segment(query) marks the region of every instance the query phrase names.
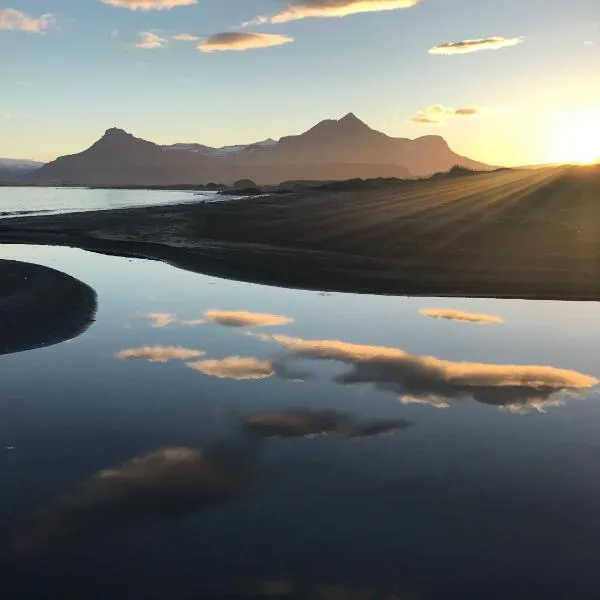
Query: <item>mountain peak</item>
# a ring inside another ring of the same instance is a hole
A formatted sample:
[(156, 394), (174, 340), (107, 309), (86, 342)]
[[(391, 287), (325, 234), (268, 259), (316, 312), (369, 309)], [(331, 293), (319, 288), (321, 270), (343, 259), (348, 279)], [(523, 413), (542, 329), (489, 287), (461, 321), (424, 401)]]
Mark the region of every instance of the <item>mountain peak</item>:
[(309, 135), (340, 136), (338, 135), (350, 136), (359, 135), (367, 133), (376, 133), (353, 113), (349, 113), (340, 119), (327, 119), (320, 122), (302, 135)]
[(359, 123), (364, 124), (354, 113), (350, 112), (343, 117), (338, 121), (341, 123), (354, 123), (358, 122)]
[(448, 148), (448, 144), (444, 137), (439, 135), (435, 135), (431, 134), (432, 135), (427, 135), (418, 137), (413, 140), (413, 143), (422, 144), (427, 143), (431, 145), (432, 144), (446, 148)]
[(113, 127), (106, 130), (103, 137), (106, 138), (120, 137), (123, 138), (131, 138), (135, 136), (122, 129), (115, 127)]
[(139, 149), (152, 150), (158, 147), (151, 142), (138, 138), (123, 129), (113, 127), (106, 130), (103, 136), (94, 143), (88, 150), (95, 153), (98, 152), (112, 154), (126, 149), (129, 152), (145, 151)]

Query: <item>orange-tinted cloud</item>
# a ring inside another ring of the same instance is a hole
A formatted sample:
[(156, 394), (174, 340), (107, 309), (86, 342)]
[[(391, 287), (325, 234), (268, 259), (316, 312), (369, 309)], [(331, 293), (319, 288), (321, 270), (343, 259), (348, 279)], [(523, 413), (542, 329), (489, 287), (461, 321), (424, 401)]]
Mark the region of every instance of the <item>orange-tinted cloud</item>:
[[(139, 39), (136, 43), (135, 46), (142, 49), (150, 50), (162, 48), (167, 44), (167, 40), (151, 32), (141, 32)], [(155, 324), (154, 327), (164, 327), (173, 321), (169, 321), (162, 324)], [(153, 318), (153, 316), (161, 315), (161, 313), (153, 313), (148, 317)]]
[(204, 351), (176, 346), (162, 346), (157, 345), (153, 346), (146, 346), (122, 350), (115, 355), (118, 360), (128, 360), (145, 359), (150, 362), (163, 363), (173, 360), (188, 360), (200, 357), (204, 355)]
[(227, 378), (237, 380), (257, 380), (269, 378), (275, 374), (275, 369), (271, 361), (252, 357), (232, 356), (220, 359), (210, 359), (187, 363), (188, 367), (208, 375), (220, 378)]
[(208, 53), (220, 51), (241, 51), (282, 45), (293, 42), (295, 40), (288, 36), (275, 34), (240, 32), (225, 32), (215, 34), (198, 44), (198, 50)]
[(197, 3), (197, 0), (100, 0), (105, 4), (117, 7), (124, 8), (131, 10), (140, 10), (144, 11), (159, 10), (167, 10), (178, 7), (193, 5)]
[(57, 24), (54, 15), (48, 13), (44, 14), (39, 17), (34, 17), (30, 16), (25, 13), (15, 9), (7, 8), (0, 8), (0, 30), (8, 30), (21, 31), (31, 33), (43, 33)]
[(450, 42), (434, 47), (429, 50), (429, 54), (445, 55), (464, 54), (484, 50), (495, 50), (507, 47), (516, 46), (524, 41), (523, 37), (515, 38), (506, 38), (497, 36), (486, 38), (465, 40), (456, 42)]
[(293, 319), (281, 315), (243, 311), (232, 311), (212, 309), (207, 311), (203, 314), (206, 320), (215, 322), (225, 326), (242, 328), (251, 327), (260, 327), (286, 325), (292, 323)]
[(285, 8), (280, 12), (271, 16), (262, 16), (250, 22), (253, 24), (282, 23), (313, 17), (343, 17), (354, 14), (361, 13), (387, 11), (408, 8), (418, 4), (423, 0), (287, 0)]
[(477, 106), (462, 107), (456, 109), (439, 104), (430, 106), (409, 119), (410, 123), (429, 125), (430, 124), (439, 124), (449, 119), (463, 117), (477, 116), (483, 111)]
[(308, 340), (280, 335), (259, 334), (258, 339), (276, 342), (291, 355), (310, 359), (338, 361), (350, 365), (350, 370), (336, 377), (335, 381), (344, 385), (372, 383), (379, 390), (395, 393), (412, 402), (443, 404), (446, 400), (470, 397), (483, 403), (506, 407), (510, 410), (541, 409), (545, 406), (555, 406), (571, 394), (589, 389), (599, 383), (597, 378), (572, 370), (540, 365), (511, 365), (448, 361), (431, 356), (414, 355), (398, 348), (353, 344), (338, 340)]
[(382, 419), (361, 422), (349, 415), (335, 411), (328, 410), (291, 409), (289, 410), (264, 412), (247, 415), (242, 418), (242, 424), (245, 430), (261, 437), (312, 437), (318, 435), (331, 435), (347, 439), (358, 439), (396, 432), (410, 427), (414, 424), (404, 419)]
[(464, 322), (469, 322), (485, 324), (499, 323), (503, 323), (503, 319), (499, 317), (487, 314), (473, 313), (451, 309), (439, 309), (433, 308), (429, 309), (425, 308), (425, 309), (420, 310), (420, 314), (430, 317), (438, 319), (450, 320)]

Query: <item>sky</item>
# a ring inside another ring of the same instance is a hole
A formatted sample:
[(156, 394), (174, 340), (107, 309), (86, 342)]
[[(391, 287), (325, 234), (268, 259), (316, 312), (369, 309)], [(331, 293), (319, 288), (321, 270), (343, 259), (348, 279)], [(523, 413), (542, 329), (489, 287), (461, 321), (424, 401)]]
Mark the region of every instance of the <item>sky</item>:
[(112, 126), (157, 143), (196, 142), (218, 147), (301, 133), (321, 120), (354, 113), (371, 127), (396, 137), (443, 136), (457, 153), (495, 165), (526, 165), (600, 157), (600, 1), (594, 0), (257, 0), (0, 0), (0, 157), (46, 161), (87, 148)]

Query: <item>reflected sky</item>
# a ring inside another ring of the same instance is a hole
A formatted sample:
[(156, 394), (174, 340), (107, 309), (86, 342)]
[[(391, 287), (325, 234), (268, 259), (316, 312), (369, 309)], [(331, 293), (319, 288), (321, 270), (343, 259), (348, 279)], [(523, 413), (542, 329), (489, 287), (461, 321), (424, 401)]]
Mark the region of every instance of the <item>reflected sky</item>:
[(230, 501), (258, 483), (261, 477), (254, 453), (249, 449), (224, 443), (202, 450), (186, 447), (174, 447), (161, 449), (142, 456), (135, 457), (118, 466), (100, 470), (83, 483), (77, 491), (65, 496), (55, 505), (42, 509), (25, 524), (14, 540), (15, 549), (20, 552), (33, 552), (68, 543), (89, 541), (109, 533), (114, 529), (134, 527), (152, 519), (181, 517), (209, 507)]
[(422, 315), (438, 319), (443, 319), (461, 322), (482, 323), (480, 324), (502, 323), (504, 319), (493, 315), (471, 313), (464, 311), (452, 309), (436, 308), (424, 308), (419, 311)]
[(115, 356), (119, 360), (133, 360), (144, 359), (150, 362), (161, 363), (165, 363), (172, 360), (187, 360), (205, 355), (205, 351), (173, 346), (157, 346), (145, 346), (137, 348), (132, 348), (119, 351)]
[(101, 210), (139, 206), (159, 205), (175, 203), (196, 202), (200, 200), (206, 200), (213, 201), (216, 197), (215, 192), (202, 192), (201, 194), (183, 191), (155, 190), (86, 189), (84, 194), (80, 188), (24, 187), (3, 187), (0, 199), (0, 217), (5, 218), (11, 218), (16, 216), (44, 214), (55, 214)]
[[(52, 266), (91, 286), (99, 294), (96, 320), (88, 330), (68, 343), (0, 357), (2, 388), (0, 404), (0, 539), (11, 542), (0, 562), (3, 585), (33, 599), (47, 593), (96, 598), (199, 597), (232, 581), (307, 582), (302, 589), (381, 590), (409, 589), (418, 598), (592, 598), (600, 583), (595, 564), (600, 548), (600, 482), (597, 477), (600, 413), (596, 381), (600, 376), (600, 307), (594, 303), (529, 302), (483, 299), (402, 298), (331, 294), (273, 288), (206, 277), (155, 262), (97, 255), (70, 249), (3, 245), (0, 256)], [(231, 500), (205, 504), (206, 474), (198, 457), (223, 443), (240, 451), (248, 486), (218, 468), (209, 471), (232, 493)], [(493, 326), (421, 315), (420, 310), (451, 310), (503, 319)], [(24, 550), (45, 547), (45, 553), (13, 553), (16, 539)], [(238, 317), (226, 326), (208, 312)], [(262, 321), (240, 318), (260, 314)]]
[(349, 415), (335, 411), (325, 410), (290, 409), (282, 411), (270, 411), (250, 414), (243, 417), (242, 423), (245, 430), (257, 436), (266, 438), (273, 437), (291, 438), (296, 437), (312, 437), (320, 435), (332, 435), (346, 439), (358, 439), (396, 432), (410, 427), (414, 424), (404, 419), (383, 419), (361, 422)]
[(506, 407), (515, 412), (530, 406), (542, 411), (545, 405), (554, 406), (561, 404), (564, 397), (592, 388), (599, 383), (597, 378), (573, 370), (537, 365), (507, 365), (442, 360), (433, 356), (421, 356), (408, 353), (398, 348), (353, 344), (338, 340), (308, 340), (281, 335), (268, 335), (260, 334), (259, 339), (277, 343), (293, 356), (317, 360), (335, 361), (351, 365), (351, 369), (334, 377), (334, 381), (343, 385), (364, 384), (373, 384), (377, 389), (398, 394), (404, 403), (431, 404), (441, 407), (449, 407), (445, 400), (469, 397), (482, 403)]

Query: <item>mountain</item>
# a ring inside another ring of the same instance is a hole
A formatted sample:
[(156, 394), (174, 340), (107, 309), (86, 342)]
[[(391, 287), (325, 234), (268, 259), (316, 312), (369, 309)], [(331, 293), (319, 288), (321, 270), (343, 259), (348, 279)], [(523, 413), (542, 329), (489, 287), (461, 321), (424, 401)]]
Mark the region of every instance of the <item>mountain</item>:
[[(446, 171), (456, 165), (478, 170), (491, 168), (481, 163), (455, 154), (441, 136), (424, 136), (413, 140), (406, 138), (394, 138), (371, 128), (351, 113), (339, 120), (325, 120), (301, 135), (282, 137), (276, 147), (277, 152), (283, 162), (305, 162), (309, 161), (326, 162), (331, 156), (335, 156), (337, 161), (345, 163), (386, 164), (392, 163), (405, 167), (413, 177), (425, 176), (442, 171)], [(266, 161), (271, 159), (263, 153), (259, 156), (248, 157), (251, 163), (255, 158)]]
[(239, 179), (251, 179), (260, 185), (275, 184), (288, 180), (335, 180), (355, 178), (394, 177), (404, 178), (424, 176), (447, 170), (456, 165), (479, 170), (491, 167), (454, 153), (443, 138), (438, 136), (426, 136), (415, 139), (394, 138), (373, 129), (351, 113), (338, 120), (324, 120), (300, 135), (286, 136), (277, 141), (271, 139), (253, 144), (215, 148), (201, 144), (178, 144), (163, 146), (138, 138), (120, 129), (113, 128), (89, 148), (80, 153), (61, 157), (27, 176), (30, 181), (92, 185), (154, 185), (199, 184), (213, 182), (230, 184)]
[(259, 149), (276, 145), (277, 141), (269, 138), (269, 139), (251, 144), (227, 146), (216, 148), (196, 143), (180, 143), (162, 146), (163, 149), (170, 151), (189, 151), (199, 153), (208, 156), (223, 156), (238, 153), (247, 150)]
[(0, 182), (16, 182), (21, 181), (23, 177), (41, 167), (45, 163), (22, 159), (12, 159), (0, 158)]

